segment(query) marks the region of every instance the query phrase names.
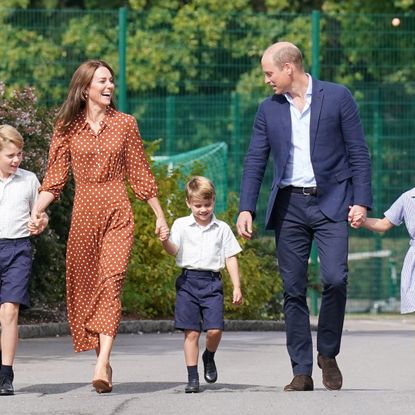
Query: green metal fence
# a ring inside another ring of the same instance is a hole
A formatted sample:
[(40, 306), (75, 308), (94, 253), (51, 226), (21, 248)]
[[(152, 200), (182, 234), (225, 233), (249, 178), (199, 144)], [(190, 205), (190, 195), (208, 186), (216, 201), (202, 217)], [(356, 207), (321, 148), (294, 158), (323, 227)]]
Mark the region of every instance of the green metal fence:
[[(415, 49), (412, 44), (415, 31), (415, 16), (352, 14), (243, 14), (199, 15), (196, 9), (192, 14), (164, 12), (134, 13), (123, 8), (119, 10), (90, 11), (72, 10), (0, 10), (2, 33), (0, 40), (0, 79), (10, 86), (31, 84), (38, 90), (42, 103), (54, 106), (62, 101), (73, 70), (86, 58), (100, 58), (108, 61), (117, 72), (118, 101), (121, 109), (137, 116), (142, 135), (146, 140), (163, 139), (159, 156), (170, 156), (220, 142), (226, 143), (228, 150), (227, 171), (229, 191), (238, 191), (243, 159), (249, 141), (252, 123), (258, 103), (272, 92), (264, 86), (259, 63), (261, 52), (272, 42), (283, 39), (294, 42), (303, 50), (308, 71), (321, 79), (342, 83), (349, 87), (358, 102), (373, 161), (374, 215), (379, 215), (404, 191), (414, 186), (415, 146), (413, 138), (415, 111)], [(362, 230), (351, 232), (350, 251), (359, 257), (350, 261), (350, 295), (358, 308), (370, 307), (373, 302), (396, 296), (399, 282), (392, 278), (400, 268), (407, 245), (408, 237), (402, 226), (381, 237)], [(262, 226), (272, 169), (270, 165), (260, 197), (258, 221), (258, 231), (265, 236)]]

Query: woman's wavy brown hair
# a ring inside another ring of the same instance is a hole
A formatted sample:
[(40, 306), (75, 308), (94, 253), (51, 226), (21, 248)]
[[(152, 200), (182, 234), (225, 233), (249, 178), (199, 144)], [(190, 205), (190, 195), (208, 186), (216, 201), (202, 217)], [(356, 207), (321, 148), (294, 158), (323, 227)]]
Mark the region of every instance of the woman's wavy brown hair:
[[(55, 124), (58, 128), (60, 132), (64, 133), (68, 131), (71, 123), (77, 115), (85, 109), (86, 103), (86, 98), (85, 93), (93, 78), (95, 71), (100, 67), (106, 67), (109, 71), (114, 79), (114, 72), (110, 65), (104, 61), (100, 60), (88, 60), (83, 63), (77, 68), (72, 77), (69, 87), (67, 97), (63, 104), (60, 108), (56, 117)], [(115, 103), (112, 97), (110, 104), (111, 108), (116, 108)]]

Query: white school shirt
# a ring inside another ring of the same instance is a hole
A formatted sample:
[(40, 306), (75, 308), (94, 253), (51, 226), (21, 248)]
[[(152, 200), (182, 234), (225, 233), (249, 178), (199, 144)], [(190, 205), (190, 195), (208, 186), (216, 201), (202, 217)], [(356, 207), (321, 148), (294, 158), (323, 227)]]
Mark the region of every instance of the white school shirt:
[(18, 168), (15, 173), (4, 180), (0, 178), (0, 239), (13, 239), (31, 236), (27, 227), (30, 218), (30, 214), (35, 201), (36, 201), (40, 184), (35, 174), (24, 169)]
[(185, 268), (203, 270), (218, 272), (225, 267), (225, 259), (235, 255), (242, 251), (240, 246), (229, 225), (213, 216), (211, 222), (205, 227), (199, 225), (192, 214), (188, 216), (176, 219), (172, 226), (169, 240), (179, 248), (176, 257), (176, 263), (178, 267)]
[(302, 112), (297, 109), (293, 103), (292, 97), (288, 94), (284, 94), (290, 105), (291, 125), (292, 125), (291, 138), (291, 146), (288, 159), (281, 181), (281, 186), (287, 186), (308, 187), (317, 186), (311, 161), (310, 148), (310, 122), (312, 91), (312, 80), (311, 76), (307, 74), (309, 80), (305, 98), (306, 102)]
[(415, 188), (412, 189), (402, 194), (383, 215), (394, 225), (397, 226), (404, 222), (410, 236), (409, 248), (406, 254), (403, 264), (401, 274), (401, 314), (415, 312)]

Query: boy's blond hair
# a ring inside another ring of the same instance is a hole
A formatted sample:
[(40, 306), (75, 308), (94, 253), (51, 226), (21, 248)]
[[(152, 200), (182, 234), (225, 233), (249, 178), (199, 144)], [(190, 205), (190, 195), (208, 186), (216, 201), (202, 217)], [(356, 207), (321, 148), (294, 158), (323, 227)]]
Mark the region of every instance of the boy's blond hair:
[(4, 125), (0, 125), (0, 151), (3, 150), (4, 145), (8, 143), (12, 143), (13, 144), (20, 149), (24, 148), (23, 147), (24, 142), (23, 138), (19, 132), (13, 127), (9, 125), (5, 124)]
[(194, 176), (187, 182), (185, 189), (186, 199), (189, 203), (192, 199), (203, 200), (208, 200), (213, 199), (214, 201), (216, 195), (215, 188), (213, 184), (208, 178), (201, 176)]

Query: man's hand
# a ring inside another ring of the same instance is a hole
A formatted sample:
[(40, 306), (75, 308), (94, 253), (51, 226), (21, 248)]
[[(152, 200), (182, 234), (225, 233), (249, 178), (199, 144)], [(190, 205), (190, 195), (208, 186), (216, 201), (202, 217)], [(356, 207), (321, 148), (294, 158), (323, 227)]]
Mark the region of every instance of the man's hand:
[(365, 221), (367, 217), (367, 208), (363, 206), (357, 205), (352, 205), (354, 206), (349, 206), (349, 209), (348, 220), (352, 228), (359, 229)]
[(239, 235), (246, 239), (251, 239), (252, 237), (252, 216), (251, 212), (247, 211), (241, 211), (239, 215), (237, 221), (237, 230)]

